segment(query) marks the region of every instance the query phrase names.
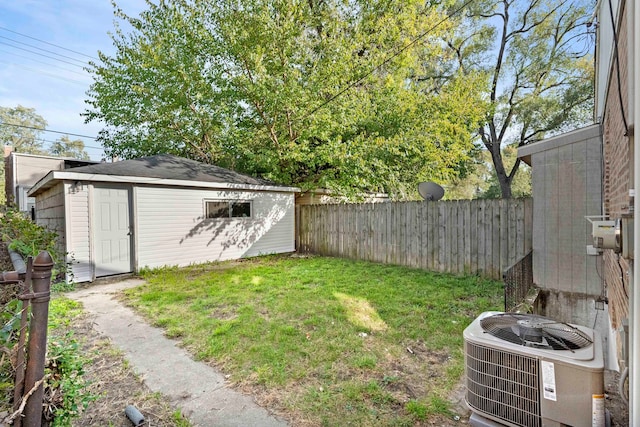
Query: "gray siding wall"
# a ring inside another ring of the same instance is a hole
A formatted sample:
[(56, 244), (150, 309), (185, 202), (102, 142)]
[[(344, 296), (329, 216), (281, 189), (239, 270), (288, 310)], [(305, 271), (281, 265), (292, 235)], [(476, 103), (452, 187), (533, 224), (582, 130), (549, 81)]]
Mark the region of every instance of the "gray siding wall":
[[(134, 235), (137, 258), (136, 268), (170, 265), (182, 266), (203, 262), (234, 259), (262, 254), (294, 251), (294, 193), (249, 192), (141, 186), (134, 188)], [(204, 219), (204, 203), (205, 199), (226, 200), (240, 199), (253, 201), (253, 217), (249, 219)]]
[(57, 248), (62, 252), (65, 250), (65, 211), (64, 188), (61, 182), (60, 184), (52, 187), (38, 196), (36, 200), (36, 223), (45, 228), (58, 234)]
[(591, 236), (591, 224), (584, 217), (588, 215), (600, 215), (602, 207), (602, 191), (601, 187), (602, 161), (600, 137), (590, 129), (579, 135), (571, 134), (566, 142), (562, 136), (555, 138), (552, 143), (545, 143), (552, 148), (532, 154), (532, 188), (534, 204), (533, 225), (533, 247), (534, 281), (539, 287), (565, 292), (590, 295), (599, 295), (602, 289), (601, 280), (597, 271), (602, 271), (601, 257), (586, 255), (586, 246), (593, 243)]
[(67, 196), (67, 261), (71, 262), (73, 278), (74, 282), (85, 282), (93, 280), (93, 272), (90, 245), (90, 218), (91, 218), (89, 206), (89, 185), (86, 183), (65, 183), (65, 192)]

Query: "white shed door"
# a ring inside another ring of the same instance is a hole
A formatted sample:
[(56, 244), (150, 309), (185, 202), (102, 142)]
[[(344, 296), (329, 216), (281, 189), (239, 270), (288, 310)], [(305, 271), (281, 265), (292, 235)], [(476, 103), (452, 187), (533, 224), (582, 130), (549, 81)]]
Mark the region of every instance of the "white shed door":
[(98, 277), (131, 272), (131, 241), (130, 218), (130, 190), (126, 187), (108, 187), (94, 186), (94, 209), (95, 215), (94, 222), (95, 276)]

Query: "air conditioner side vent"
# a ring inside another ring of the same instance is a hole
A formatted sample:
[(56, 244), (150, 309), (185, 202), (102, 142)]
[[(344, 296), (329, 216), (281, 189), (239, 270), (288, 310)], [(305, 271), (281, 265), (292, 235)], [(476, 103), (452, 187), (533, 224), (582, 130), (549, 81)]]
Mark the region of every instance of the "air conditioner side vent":
[(530, 427), (541, 427), (542, 423), (540, 399), (539, 368), (539, 361), (535, 358), (487, 347), (466, 341), (465, 345), (466, 381), (466, 399), (469, 407), (515, 426)]

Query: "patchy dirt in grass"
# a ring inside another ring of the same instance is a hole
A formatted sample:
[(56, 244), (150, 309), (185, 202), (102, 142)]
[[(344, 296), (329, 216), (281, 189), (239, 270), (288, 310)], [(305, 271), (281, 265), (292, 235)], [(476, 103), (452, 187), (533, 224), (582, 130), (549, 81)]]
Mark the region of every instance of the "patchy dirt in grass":
[[(422, 341), (407, 341), (403, 353), (399, 355), (388, 354), (384, 357), (378, 357), (374, 368), (362, 369), (352, 366), (346, 361), (335, 361), (330, 373), (312, 372), (298, 383), (289, 384), (285, 389), (277, 390), (269, 389), (259, 384), (256, 378), (249, 378), (245, 381), (236, 385), (243, 393), (252, 394), (258, 404), (286, 414), (292, 426), (309, 427), (323, 425), (315, 414), (306, 414), (296, 410), (296, 402), (302, 395), (309, 395), (311, 390), (316, 390), (320, 400), (325, 392), (329, 397), (327, 405), (336, 406), (336, 411), (344, 410), (341, 406), (350, 405), (353, 401), (335, 402), (335, 396), (326, 387), (332, 388), (331, 381), (326, 381), (326, 375), (330, 375), (338, 388), (356, 384), (364, 385), (374, 383), (380, 387), (381, 391), (379, 395), (367, 395), (365, 390), (359, 403), (367, 407), (369, 412), (380, 412), (377, 421), (380, 425), (388, 425), (391, 419), (396, 419), (398, 425), (456, 427), (468, 425), (469, 412), (462, 403), (463, 394), (461, 385), (449, 396), (443, 395), (437, 390), (439, 377), (444, 377), (443, 367), (451, 357), (446, 352), (429, 350)], [(424, 397), (436, 393), (448, 401), (451, 396), (452, 410), (451, 415), (435, 414), (428, 415), (423, 419), (412, 419), (406, 408), (409, 401), (423, 401)], [(368, 334), (364, 340), (375, 340), (375, 335)], [(374, 425), (376, 420), (367, 419), (362, 422), (370, 422)], [(378, 398), (384, 400), (376, 404)]]
[(119, 350), (113, 347), (109, 340), (94, 330), (89, 316), (83, 315), (75, 320), (70, 328), (74, 331), (74, 336), (82, 346), (83, 354), (92, 361), (85, 366), (85, 377), (90, 383), (89, 391), (99, 398), (91, 403), (81, 417), (73, 422), (73, 426), (101, 426), (130, 427), (133, 425), (124, 414), (124, 410), (127, 405), (134, 405), (145, 417), (145, 425), (159, 427), (187, 426), (186, 421), (174, 418), (175, 409), (168, 406), (161, 395), (150, 392), (140, 379), (128, 365)]

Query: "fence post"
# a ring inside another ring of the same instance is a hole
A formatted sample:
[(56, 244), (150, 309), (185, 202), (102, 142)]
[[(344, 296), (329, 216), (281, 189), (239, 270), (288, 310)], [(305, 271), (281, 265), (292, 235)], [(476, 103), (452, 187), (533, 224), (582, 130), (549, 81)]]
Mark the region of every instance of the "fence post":
[(28, 347), (28, 358), (25, 376), (25, 382), (23, 399), (27, 398), (24, 413), (24, 426), (40, 427), (42, 418), (42, 405), (44, 393), (43, 377), (46, 351), (51, 272), (53, 265), (52, 257), (45, 251), (41, 251), (33, 262), (32, 285), (32, 293), (24, 296), (31, 299), (31, 317)]
[[(14, 390), (14, 411), (19, 409), (24, 391), (25, 369), (26, 369), (25, 362), (25, 342), (27, 334), (27, 321), (29, 316), (30, 300), (27, 298), (21, 298), (22, 305), (21, 310), (19, 339), (17, 344), (16, 365), (16, 372)], [(30, 255), (27, 260), (24, 282), (22, 286), (22, 295), (26, 295), (30, 292), (31, 286), (31, 280), (33, 259)], [(20, 416), (14, 420), (14, 427), (22, 427), (22, 421)], [(21, 256), (18, 260), (22, 261)], [(17, 263), (14, 259), (14, 265)]]

